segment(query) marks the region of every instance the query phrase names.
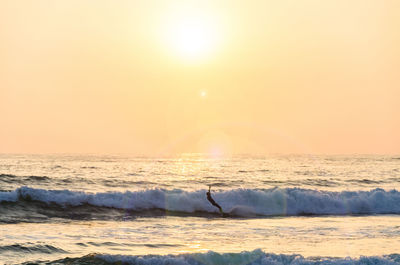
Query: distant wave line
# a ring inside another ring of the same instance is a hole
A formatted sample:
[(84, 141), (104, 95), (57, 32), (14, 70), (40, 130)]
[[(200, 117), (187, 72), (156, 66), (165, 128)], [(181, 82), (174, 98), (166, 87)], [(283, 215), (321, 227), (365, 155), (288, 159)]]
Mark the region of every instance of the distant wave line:
[(175, 255), (147, 255), (139, 256), (119, 255), (97, 254), (92, 254), (76, 258), (67, 258), (51, 262), (45, 264), (135, 264), (149, 265), (158, 264), (176, 264), (185, 265), (216, 264), (229, 264), (268, 265), (272, 264), (279, 265), (344, 265), (342, 264), (353, 265), (371, 264), (380, 265), (396, 265), (400, 264), (400, 254), (394, 254), (379, 256), (364, 256), (357, 258), (350, 258), (322, 257), (306, 258), (297, 254), (290, 255), (266, 253), (259, 249), (252, 251), (245, 251), (238, 253), (219, 253), (211, 251), (204, 253), (190, 253)]

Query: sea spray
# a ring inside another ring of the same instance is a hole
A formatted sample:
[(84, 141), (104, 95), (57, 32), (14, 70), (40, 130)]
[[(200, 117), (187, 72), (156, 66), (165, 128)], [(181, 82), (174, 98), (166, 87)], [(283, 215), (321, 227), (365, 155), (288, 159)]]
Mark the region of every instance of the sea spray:
[[(368, 191), (351, 191), (334, 192), (295, 188), (280, 189), (276, 188), (263, 190), (251, 189), (237, 189), (225, 191), (214, 192), (213, 196), (225, 211), (235, 216), (252, 217), (256, 216), (305, 215), (348, 215), (361, 214), (365, 215), (374, 214), (400, 214), (400, 193), (396, 190), (386, 191), (382, 189), (375, 189)], [(157, 189), (151, 189), (139, 191), (113, 192), (90, 193), (68, 190), (54, 190), (38, 189), (27, 187), (22, 187), (12, 191), (0, 191), (0, 202), (34, 201), (41, 202), (47, 204), (55, 204), (61, 207), (71, 207), (83, 205), (87, 205), (137, 211), (160, 209), (165, 211), (191, 213), (200, 212), (217, 213), (217, 209), (208, 202), (205, 195), (207, 190), (200, 190), (191, 192), (178, 189), (171, 190)]]

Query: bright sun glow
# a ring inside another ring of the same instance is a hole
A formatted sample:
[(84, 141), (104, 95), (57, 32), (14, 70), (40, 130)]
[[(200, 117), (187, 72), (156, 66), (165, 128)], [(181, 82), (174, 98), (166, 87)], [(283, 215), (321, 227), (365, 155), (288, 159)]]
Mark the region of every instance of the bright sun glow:
[(198, 11), (192, 10), (187, 10), (184, 12), (175, 12), (168, 18), (168, 22), (164, 25), (165, 29), (164, 31), (166, 42), (168, 43), (169, 49), (174, 51), (174, 53), (187, 60), (199, 59), (203, 59), (211, 54), (217, 47), (220, 35), (219, 30), (219, 26), (216, 19), (215, 19), (209, 14), (204, 14)]

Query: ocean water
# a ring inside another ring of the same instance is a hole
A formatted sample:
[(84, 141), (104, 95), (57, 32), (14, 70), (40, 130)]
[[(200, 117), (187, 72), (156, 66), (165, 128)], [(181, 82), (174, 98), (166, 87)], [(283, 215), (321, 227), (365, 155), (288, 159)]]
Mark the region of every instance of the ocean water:
[[(341, 156), (281, 155), (261, 157), (239, 156), (226, 159), (215, 159), (196, 154), (183, 155), (175, 158), (153, 158), (121, 156), (69, 155), (13, 155), (1, 154), (0, 159), (0, 264), (246, 264), (400, 264), (400, 156)], [(222, 217), (217, 209), (206, 200), (207, 185), (212, 185), (212, 196), (222, 207), (227, 216)]]

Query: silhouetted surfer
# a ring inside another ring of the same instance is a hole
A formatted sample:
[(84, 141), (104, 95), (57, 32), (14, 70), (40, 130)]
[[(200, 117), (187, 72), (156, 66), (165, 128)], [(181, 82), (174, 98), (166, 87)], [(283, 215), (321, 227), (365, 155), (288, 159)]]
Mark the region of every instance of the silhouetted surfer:
[(225, 215), (223, 211), (221, 206), (215, 202), (213, 198), (211, 196), (211, 184), (209, 187), (209, 191), (207, 193), (207, 198), (210, 203), (214, 206), (218, 208), (222, 216), (226, 216)]

